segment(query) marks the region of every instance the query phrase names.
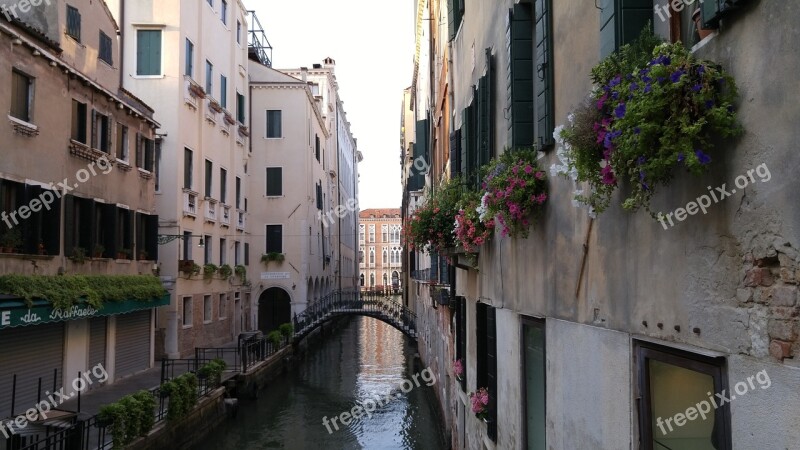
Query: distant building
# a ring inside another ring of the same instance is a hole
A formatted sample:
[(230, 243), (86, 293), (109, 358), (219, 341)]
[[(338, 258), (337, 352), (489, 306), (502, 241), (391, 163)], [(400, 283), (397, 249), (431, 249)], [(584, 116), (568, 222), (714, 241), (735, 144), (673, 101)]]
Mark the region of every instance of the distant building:
[(401, 242), (402, 222), (399, 208), (390, 209), (369, 209), (361, 211), (359, 215), (359, 238), (360, 270), (359, 283), (361, 290), (370, 291), (397, 291), (403, 288), (403, 280), (402, 257), (403, 251)]

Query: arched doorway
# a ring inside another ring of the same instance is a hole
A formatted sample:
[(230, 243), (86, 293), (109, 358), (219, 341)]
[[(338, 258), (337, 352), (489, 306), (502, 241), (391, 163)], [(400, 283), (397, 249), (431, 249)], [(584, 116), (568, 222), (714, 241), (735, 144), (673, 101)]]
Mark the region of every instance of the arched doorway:
[(284, 290), (278, 287), (274, 287), (268, 289), (262, 293), (259, 299), (259, 329), (265, 334), (276, 329), (282, 324), (291, 322), (291, 300), (289, 294)]
[(400, 285), (399, 274), (396, 270), (392, 274), (392, 288), (395, 290), (399, 289)]

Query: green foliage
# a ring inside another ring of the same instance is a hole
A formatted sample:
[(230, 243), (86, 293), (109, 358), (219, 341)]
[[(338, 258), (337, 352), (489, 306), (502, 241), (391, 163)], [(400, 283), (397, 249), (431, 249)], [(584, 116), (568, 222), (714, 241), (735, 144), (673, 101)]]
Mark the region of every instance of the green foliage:
[(429, 251), (433, 250), (442, 252), (446, 249), (455, 247), (454, 222), (459, 210), (459, 205), (463, 193), (467, 191), (460, 178), (454, 178), (443, 182), (434, 190), (427, 190), (425, 196), (427, 201), (416, 209), (406, 223), (404, 229), (405, 244), (412, 250)]
[(72, 253), (71, 259), (75, 262), (81, 264), (85, 263), (86, 259), (86, 251), (84, 248), (78, 247), (74, 247)]
[(261, 260), (263, 263), (267, 263), (271, 261), (281, 262), (285, 260), (285, 256), (283, 253), (271, 252), (269, 253), (263, 254)]
[(97, 244), (93, 247), (93, 251), (92, 256), (95, 257), (102, 258), (105, 251), (105, 247), (103, 245)]
[(154, 412), (156, 405), (156, 401), (151, 392), (145, 390), (126, 396), (118, 401), (101, 407), (98, 417), (101, 421), (107, 422), (109, 431), (112, 435), (114, 449), (120, 449), (130, 443), (138, 437), (147, 435), (155, 424), (155, 417)]
[(193, 275), (198, 275), (203, 269), (199, 264), (195, 263), (193, 263), (191, 272), (190, 276)]
[(229, 277), (233, 274), (233, 270), (231, 266), (227, 264), (223, 264), (223, 265), (219, 267), (218, 271), (222, 277), (227, 279)]
[(281, 335), (287, 338), (291, 337), (294, 331), (293, 329), (293, 325), (290, 323), (284, 323), (278, 327), (278, 331), (279, 331)]
[(577, 195), (575, 199), (601, 212), (609, 206), (611, 196), (622, 180), (631, 188), (622, 205), (626, 210), (649, 209), (649, 203), (658, 186), (670, 184), (676, 169), (682, 168), (696, 175), (704, 173), (710, 161), (714, 138), (735, 136), (741, 132), (733, 106), (738, 94), (734, 79), (714, 63), (697, 59), (680, 43), (672, 44), (662, 43), (647, 29), (638, 40), (606, 58), (592, 70), (592, 78), (597, 87), (590, 102), (579, 108), (559, 137), (564, 142), (570, 168), (577, 170), (577, 180), (590, 184), (591, 192)]
[(212, 278), (214, 273), (215, 273), (220, 269), (216, 265), (209, 263), (210, 264), (205, 264), (203, 267), (203, 272), (204, 278), (208, 279)]
[(485, 211), (484, 220), (487, 224), (492, 218), (496, 218), (501, 232), (504, 236), (519, 237), (527, 237), (530, 226), (540, 213), (547, 198), (546, 179), (546, 174), (539, 166), (537, 162), (537, 152), (535, 148), (506, 151), (481, 169), (484, 176), (483, 188), (486, 192), (483, 198), (481, 206)]
[(21, 232), (17, 229), (11, 229), (5, 231), (0, 237), (0, 247), (4, 247), (8, 249), (14, 249), (19, 247), (23, 244)]
[(227, 365), (225, 361), (221, 359), (214, 359), (206, 364), (198, 370), (198, 375), (203, 378), (219, 381), (221, 375), (227, 367)]
[(192, 373), (186, 373), (161, 385), (161, 391), (169, 397), (169, 403), (167, 413), (167, 421), (174, 421), (183, 417), (195, 406), (197, 399), (197, 385), (198, 383), (196, 375)]
[(78, 275), (56, 276), (30, 275), (0, 275), (0, 293), (24, 298), (30, 307), (34, 299), (48, 300), (56, 309), (66, 309), (75, 304), (81, 299), (85, 299), (88, 304), (97, 309), (102, 308), (103, 303), (108, 301), (115, 302), (132, 299), (140, 301), (150, 301), (161, 298), (167, 293), (158, 278), (151, 275)]
[(246, 267), (242, 265), (238, 265), (234, 269), (236, 274), (241, 280), (244, 284), (247, 280), (246, 279), (247, 271)]
[(283, 337), (280, 331), (274, 330), (267, 334), (266, 339), (270, 342), (276, 347), (280, 345), (283, 339)]

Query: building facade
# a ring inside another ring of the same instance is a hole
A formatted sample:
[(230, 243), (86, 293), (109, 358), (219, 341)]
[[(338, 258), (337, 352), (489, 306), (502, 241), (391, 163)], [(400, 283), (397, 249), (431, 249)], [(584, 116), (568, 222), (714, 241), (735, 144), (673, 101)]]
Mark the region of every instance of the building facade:
[[(103, 2), (76, 0), (67, 5), (61, 2), (39, 2), (0, 18), (0, 84), (4, 87), (0, 107), (8, 116), (0, 132), (4, 156), (0, 160), (0, 333), (0, 417), (10, 417), (31, 408), (51, 385), (66, 386), (80, 373), (102, 366), (105, 377), (88, 387), (94, 388), (153, 367), (156, 308), (168, 302), (154, 266), (159, 257), (155, 193), (158, 181), (154, 158), (159, 145), (153, 109), (121, 85), (120, 70), (125, 56), (117, 38), (118, 26)], [(133, 291), (147, 288), (153, 297), (144, 299)], [(116, 288), (113, 299), (108, 286)]]
[(227, 0), (156, 2), (152, 1), (134, 2), (109, 0), (109, 7), (121, 25), (120, 38), (125, 54), (120, 71), (125, 87), (154, 106), (160, 125), (159, 180), (155, 197), (160, 217), (158, 233), (162, 238), (160, 273), (171, 285), (171, 304), (158, 319), (160, 353), (171, 358), (191, 354), (195, 347), (218, 346), (232, 341), (239, 333), (254, 326), (255, 314), (246, 277), (235, 276), (250, 265), (249, 247), (253, 244), (247, 232), (248, 182), (247, 168), (250, 155), (248, 89), (248, 12), (240, 0)]
[(360, 212), (359, 217), (359, 232), (358, 236), (360, 259), (359, 285), (362, 291), (399, 292), (404, 287), (402, 260), (403, 251), (401, 239), (402, 223), (399, 209), (393, 208), (386, 209), (367, 209)]
[[(421, 186), (408, 169), (404, 175), (404, 219), (413, 213), (415, 195), (437, 186), (436, 176), (467, 175), (485, 162), (479, 148), (491, 159), (509, 149), (535, 146), (543, 152), (542, 167), (560, 164), (553, 132), (591, 93), (590, 68), (637, 36), (649, 20), (662, 40), (684, 42), (695, 56), (720, 63), (736, 79), (740, 89), (738, 116), (746, 133), (741, 139), (721, 141), (708, 173), (701, 178), (678, 172), (675, 181), (653, 197), (653, 209), (667, 211), (688, 203), (709, 186), (722, 186), (758, 167), (769, 167), (769, 175), (698, 216), (667, 230), (643, 212), (632, 213), (614, 205), (595, 219), (571, 205), (576, 185), (568, 178), (550, 178), (546, 211), (526, 239), (499, 236), (480, 248), (476, 269), (455, 256), (451, 308), (436, 307), (425, 279), (414, 280), (405, 293), (417, 310), (422, 360), (441, 374), (440, 403), (452, 430), (452, 448), (717, 448), (791, 448), (800, 436), (794, 405), (798, 404), (797, 335), (798, 208), (791, 196), (797, 181), (790, 168), (797, 166), (798, 106), (781, 101), (773, 93), (791, 91), (796, 84), (793, 72), (800, 62), (789, 41), (775, 39), (776, 30), (791, 30), (799, 12), (780, 1), (690, 4), (651, 2), (506, 1), (492, 4), (475, 0), (418, 0), (417, 49), (431, 49), (430, 62), (443, 61), (448, 70), (415, 70), (408, 109), (418, 122), (437, 115), (443, 92), (451, 104), (444, 114), (450, 122), (437, 119), (416, 128), (406, 165), (421, 155), (435, 168)], [(472, 414), (469, 393), (488, 387), (490, 395), (487, 422)], [(693, 32), (692, 12), (702, 5), (701, 21), (718, 28), (702, 40)], [(450, 155), (425, 136), (449, 136)], [(408, 266), (424, 264), (428, 256), (408, 252)], [(751, 67), (775, 67), (769, 83)], [(455, 359), (464, 362), (463, 382), (452, 371)], [(475, 143), (475, 129), (486, 130), (488, 138)], [(699, 408), (713, 409), (700, 418)]]

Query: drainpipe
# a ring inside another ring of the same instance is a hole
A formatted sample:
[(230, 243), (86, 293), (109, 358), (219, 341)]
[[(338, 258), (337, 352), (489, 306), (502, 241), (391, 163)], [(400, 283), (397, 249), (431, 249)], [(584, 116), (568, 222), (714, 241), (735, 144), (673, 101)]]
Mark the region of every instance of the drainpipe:
[(124, 40), (126, 23), (125, 20), (125, 0), (120, 0), (120, 21), (119, 28), (120, 26), (119, 37), (120, 48), (119, 67), (119, 80), (120, 88), (124, 87), (123, 83), (124, 81), (124, 63), (125, 59), (124, 57), (125, 53), (124, 49), (125, 39)]

